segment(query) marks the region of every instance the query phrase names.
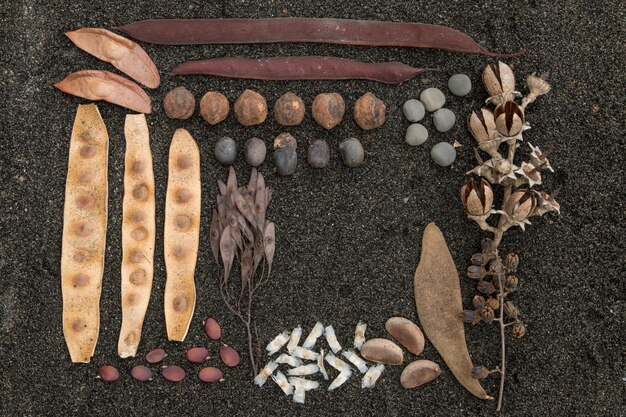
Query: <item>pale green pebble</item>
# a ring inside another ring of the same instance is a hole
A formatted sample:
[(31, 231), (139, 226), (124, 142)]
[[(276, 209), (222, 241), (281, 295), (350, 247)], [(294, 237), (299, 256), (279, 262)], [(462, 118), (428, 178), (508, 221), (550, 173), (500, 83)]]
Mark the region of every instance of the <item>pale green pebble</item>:
[(436, 111), (433, 115), (433, 122), (436, 129), (440, 132), (446, 132), (450, 130), (454, 126), (455, 122), (455, 115), (450, 109), (443, 108)]
[(472, 85), (470, 78), (465, 74), (456, 74), (451, 76), (448, 82), (448, 88), (454, 95), (459, 96), (466, 96), (471, 91)]
[(427, 111), (433, 112), (443, 107), (446, 101), (444, 93), (440, 89), (436, 88), (428, 88), (423, 91), (420, 95), (420, 100), (423, 104)]
[(423, 103), (416, 99), (410, 99), (404, 103), (403, 108), (403, 112), (407, 120), (411, 122), (417, 122), (423, 119), (425, 115), (425, 109)]
[(455, 161), (456, 157), (456, 151), (453, 146), (448, 143), (444, 142), (440, 142), (433, 147), (431, 151), (431, 156), (435, 163), (443, 167), (447, 167), (451, 165)]
[(423, 144), (428, 138), (428, 131), (423, 125), (418, 123), (415, 123), (410, 125), (407, 129), (406, 133), (405, 138), (406, 143), (412, 146), (418, 146)]

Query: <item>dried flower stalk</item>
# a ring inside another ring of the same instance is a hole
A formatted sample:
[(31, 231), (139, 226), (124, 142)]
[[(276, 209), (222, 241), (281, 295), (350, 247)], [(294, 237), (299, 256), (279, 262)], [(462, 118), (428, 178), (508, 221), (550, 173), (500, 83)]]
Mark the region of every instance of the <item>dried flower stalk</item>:
[[(213, 210), (210, 234), (211, 249), (216, 262), (224, 267), (220, 279), (220, 291), (226, 305), (242, 322), (246, 329), (251, 367), (254, 375), (258, 375), (258, 363), (260, 355), (259, 335), (254, 322), (252, 311), (254, 297), (258, 289), (270, 278), (275, 249), (275, 225), (266, 219), (267, 208), (271, 199), (272, 190), (265, 186), (264, 176), (253, 167), (248, 185), (238, 186), (235, 171), (231, 166), (227, 183), (218, 180), (220, 193), (217, 197), (217, 210)], [(229, 279), (235, 258), (239, 260), (241, 280)]]

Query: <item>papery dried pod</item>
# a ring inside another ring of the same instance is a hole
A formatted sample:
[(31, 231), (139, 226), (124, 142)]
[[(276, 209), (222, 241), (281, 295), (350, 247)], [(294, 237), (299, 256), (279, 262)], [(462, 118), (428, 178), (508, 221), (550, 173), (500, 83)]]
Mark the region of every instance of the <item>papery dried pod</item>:
[(498, 105), (495, 110), (494, 113), (496, 128), (499, 133), (507, 137), (514, 137), (523, 131), (525, 119), (524, 110), (519, 105), (512, 101), (507, 101)]
[(385, 325), (387, 332), (403, 346), (412, 353), (416, 355), (421, 354), (424, 349), (425, 341), (423, 333), (417, 325), (410, 320), (402, 317), (393, 317), (388, 319)]
[(535, 196), (531, 191), (524, 189), (519, 189), (512, 193), (504, 205), (504, 209), (509, 218), (520, 225), (524, 230), (524, 222), (527, 222), (527, 219), (531, 214), (537, 205)]
[(524, 336), (526, 332), (526, 326), (521, 321), (517, 321), (512, 327), (512, 335), (517, 338), (520, 338)]
[(54, 84), (54, 87), (69, 94), (91, 100), (103, 100), (126, 108), (141, 113), (151, 113), (151, 100), (141, 87), (129, 80), (107, 71), (93, 70), (84, 70), (69, 74), (66, 78), (61, 81)]
[(468, 215), (473, 216), (484, 216), (490, 214), (493, 203), (493, 192), (491, 186), (488, 182), (481, 178), (478, 184), (472, 177), (461, 189), (461, 199), (463, 204), (467, 211)]
[(535, 185), (540, 185), (542, 182), (542, 178), (540, 170), (542, 168), (537, 167), (530, 163), (522, 162), (521, 167), (514, 172), (521, 176), (517, 178), (515, 185), (521, 186), (520, 185), (528, 184), (529, 187), (533, 187)]
[(538, 96), (546, 94), (551, 90), (551, 85), (547, 82), (548, 74), (546, 73), (539, 75), (541, 76), (536, 76), (536, 73), (532, 73), (531, 75), (526, 78), (526, 83), (530, 92), (522, 101), (522, 107), (525, 108), (529, 104), (536, 100)]
[(508, 292), (512, 292), (516, 290), (518, 286), (519, 282), (518, 278), (516, 276), (510, 275), (511, 276), (507, 276), (505, 283), (505, 288)]
[[(481, 110), (472, 112), (468, 121), (468, 128), (473, 137), (475, 138), (481, 148), (489, 153), (488, 149), (492, 149), (492, 147), (487, 147), (485, 150), (481, 145), (489, 143), (496, 138), (496, 127), (494, 115), (491, 111), (483, 107)], [(497, 151), (497, 146), (495, 148)]]
[(530, 143), (528, 143), (531, 150), (530, 163), (537, 167), (541, 166), (542, 168), (554, 173), (554, 170), (551, 165), (547, 157), (550, 151), (542, 152), (539, 147), (535, 147)]
[(546, 213), (553, 211), (560, 215), (560, 204), (555, 200), (558, 190), (551, 195), (544, 192), (543, 191), (539, 193), (535, 192), (535, 197), (537, 201), (537, 205), (532, 215), (537, 216), (541, 216)]
[(70, 32), (64, 33), (77, 47), (102, 60), (110, 63), (119, 70), (145, 86), (149, 88), (157, 88), (160, 83), (160, 75), (154, 63), (142, 47), (133, 41), (102, 28), (83, 28)]
[(495, 103), (496, 105), (505, 101), (512, 99), (515, 88), (515, 76), (511, 67), (500, 61), (496, 64), (486, 66), (483, 72), (483, 83), (491, 97), (487, 100)]
[(514, 320), (518, 317), (519, 313), (518, 309), (512, 301), (506, 301), (503, 306), (503, 311), (507, 318)]
[(442, 372), (438, 364), (428, 360), (417, 360), (406, 366), (401, 375), (400, 380), (402, 387), (406, 389), (410, 389), (418, 387), (437, 378)]

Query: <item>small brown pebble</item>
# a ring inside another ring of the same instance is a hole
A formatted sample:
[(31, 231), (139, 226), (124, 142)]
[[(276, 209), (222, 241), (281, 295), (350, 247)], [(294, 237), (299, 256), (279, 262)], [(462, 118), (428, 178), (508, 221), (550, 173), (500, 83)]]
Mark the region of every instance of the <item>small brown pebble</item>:
[(441, 374), (441, 368), (435, 363), (428, 360), (417, 360), (406, 366), (401, 375), (400, 381), (402, 386), (406, 389), (415, 388), (435, 379)]
[(163, 102), (163, 107), (168, 118), (186, 120), (192, 116), (195, 108), (195, 99), (192, 93), (187, 90), (186, 88), (181, 86), (182, 87), (177, 87), (167, 93)]
[(134, 367), (133, 367), (131, 371), (131, 374), (134, 379), (140, 381), (147, 381), (152, 379), (152, 371), (147, 367), (142, 365), (138, 365)]
[(207, 348), (201, 347), (195, 347), (188, 349), (185, 356), (188, 361), (192, 363), (201, 363), (205, 361), (209, 356), (209, 352)]
[(240, 362), (240, 356), (237, 351), (233, 348), (227, 345), (222, 345), (219, 350), (219, 354), (222, 361), (226, 366), (231, 367), (236, 367)]
[(381, 126), (385, 123), (385, 115), (386, 107), (382, 100), (378, 99), (373, 93), (369, 92), (362, 96), (356, 101), (354, 109), (354, 117), (357, 124), (364, 130), (369, 130), (377, 128)]
[(213, 340), (219, 340), (221, 337), (221, 328), (219, 324), (213, 317), (208, 317), (204, 323), (204, 330), (208, 337)]
[(160, 348), (157, 348), (152, 350), (146, 354), (146, 361), (151, 364), (156, 364), (161, 362), (167, 355), (164, 349)]
[(360, 352), (362, 357), (369, 361), (391, 365), (401, 365), (404, 358), (402, 349), (392, 341), (381, 338), (375, 338), (366, 341), (363, 345)]
[(246, 89), (238, 98), (234, 105), (234, 111), (239, 122), (244, 126), (248, 126), (260, 124), (264, 122), (267, 116), (267, 104), (265, 98), (255, 91)]
[(186, 376), (185, 371), (181, 367), (174, 365), (170, 365), (163, 369), (162, 376), (167, 380), (171, 382), (179, 382), (183, 380)]
[(318, 124), (327, 129), (331, 129), (340, 123), (345, 113), (345, 103), (341, 95), (337, 93), (323, 93), (316, 96), (313, 102), (312, 109), (312, 115)]
[(213, 367), (206, 367), (201, 369), (198, 375), (199, 379), (203, 382), (217, 382), (221, 380), (223, 375), (222, 371), (220, 369)]
[(213, 125), (217, 124), (222, 121), (228, 116), (229, 110), (229, 106), (228, 99), (221, 93), (213, 91), (208, 91), (202, 98), (200, 104), (200, 112), (205, 121), (210, 124)]
[(305, 117), (305, 105), (302, 99), (293, 93), (291, 92), (287, 92), (276, 101), (274, 108), (274, 115), (276, 120), (280, 125), (289, 126), (299, 125)]
[(103, 365), (98, 368), (97, 375), (101, 379), (106, 382), (113, 382), (119, 379), (120, 374), (118, 370), (114, 367), (110, 365)]

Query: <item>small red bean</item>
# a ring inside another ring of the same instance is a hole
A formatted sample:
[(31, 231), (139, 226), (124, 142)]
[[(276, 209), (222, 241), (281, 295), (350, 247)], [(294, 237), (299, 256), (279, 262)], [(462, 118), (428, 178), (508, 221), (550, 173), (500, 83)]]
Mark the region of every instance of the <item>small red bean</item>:
[(221, 380), (223, 375), (222, 371), (220, 369), (213, 367), (206, 367), (201, 369), (198, 375), (199, 379), (203, 382), (217, 382)]
[(97, 372), (97, 376), (103, 380), (103, 381), (110, 382), (116, 381), (119, 377), (120, 375), (118, 370), (114, 367), (110, 365), (104, 365), (100, 367), (99, 367)]
[(209, 357), (209, 353), (207, 348), (202, 347), (194, 347), (189, 349), (186, 353), (186, 358), (189, 362), (196, 363), (201, 363)]
[(237, 351), (233, 348), (227, 345), (222, 345), (219, 350), (220, 358), (224, 364), (230, 367), (236, 367), (240, 362), (240, 356)]
[(131, 374), (133, 378), (139, 381), (147, 381), (152, 379), (152, 371), (148, 368), (145, 366), (141, 365), (137, 365), (131, 370)]
[(210, 339), (215, 340), (219, 340), (221, 337), (221, 328), (219, 324), (213, 317), (208, 317), (210, 318), (207, 318), (204, 324), (204, 328), (205, 332)]
[(173, 382), (179, 382), (183, 380), (186, 376), (185, 371), (181, 367), (174, 365), (165, 367), (162, 372), (162, 376), (167, 380)]
[(167, 356), (166, 352), (162, 349), (160, 347), (149, 352), (146, 356), (146, 361), (149, 363), (154, 364), (159, 363)]

